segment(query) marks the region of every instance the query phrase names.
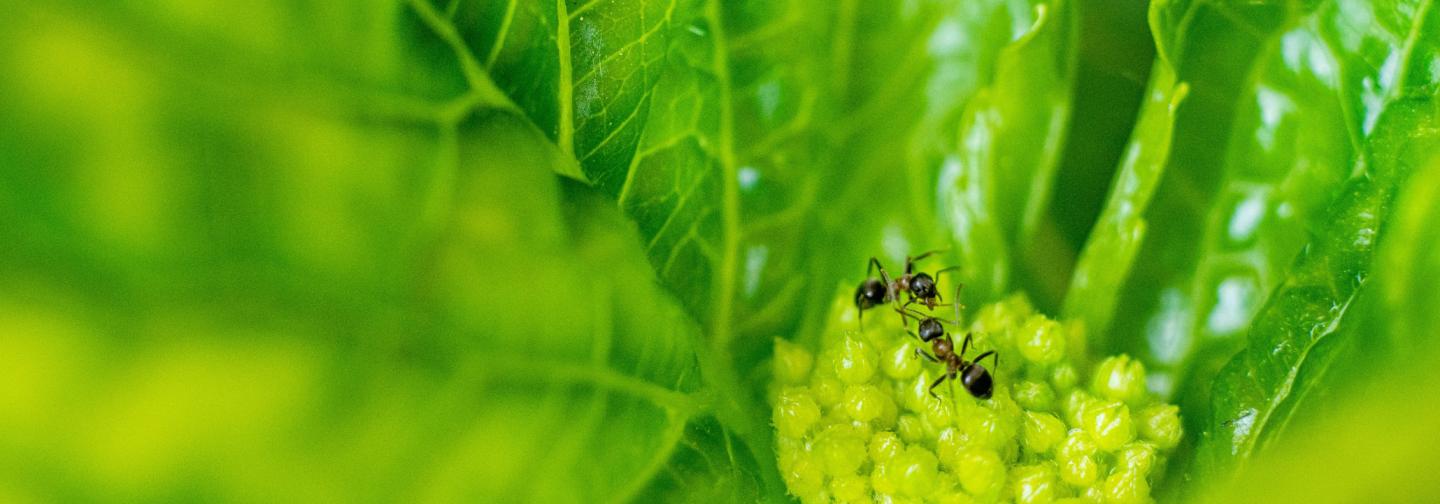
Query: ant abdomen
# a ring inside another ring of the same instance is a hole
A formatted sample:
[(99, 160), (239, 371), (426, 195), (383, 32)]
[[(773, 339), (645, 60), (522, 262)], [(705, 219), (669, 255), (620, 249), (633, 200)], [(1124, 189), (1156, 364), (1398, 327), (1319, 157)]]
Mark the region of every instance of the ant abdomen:
[(975, 397), (981, 399), (988, 399), (992, 396), (993, 390), (993, 380), (991, 375), (986, 368), (977, 363), (971, 363), (961, 376), (961, 380), (962, 384), (969, 393)]
[(855, 295), (855, 304), (862, 311), (869, 308), (883, 303), (887, 301), (887, 286), (880, 280), (872, 278), (868, 278), (857, 287)]

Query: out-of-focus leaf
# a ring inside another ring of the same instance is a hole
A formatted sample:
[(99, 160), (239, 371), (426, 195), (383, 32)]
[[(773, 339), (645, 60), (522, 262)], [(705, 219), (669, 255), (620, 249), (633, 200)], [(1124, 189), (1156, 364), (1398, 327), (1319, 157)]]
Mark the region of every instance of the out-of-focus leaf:
[(765, 493), (757, 476), (760, 470), (738, 443), (742, 442), (712, 418), (703, 418), (690, 424), (682, 440), (663, 469), (656, 474), (646, 489), (633, 500), (640, 502), (689, 502), (693, 503), (778, 501), (779, 495)]
[[(1285, 12), (1262, 6), (1240, 6), (1191, 3), (1177, 34), (1155, 25), (1156, 37), (1184, 50), (1176, 61), (1159, 60), (1154, 77), (1158, 90), (1173, 86), (1172, 76), (1188, 89), (1188, 98), (1176, 108), (1170, 136), (1150, 149), (1168, 151), (1161, 169), (1134, 180), (1154, 198), (1114, 199), (1100, 227), (1110, 229), (1092, 240), (1077, 273), (1067, 313), (1085, 319), (1102, 351), (1126, 351), (1144, 358), (1152, 374), (1152, 386), (1163, 393), (1172, 394), (1194, 355), (1215, 340), (1233, 342), (1219, 351), (1222, 359), (1234, 350), (1235, 333), (1244, 328), (1249, 316), (1303, 243), (1304, 227), (1316, 209), (1328, 203), (1336, 185), (1349, 170), (1348, 141), (1335, 89), (1334, 60), (1312, 36), (1279, 34)], [(1138, 216), (1127, 223), (1105, 224), (1124, 213)], [(1178, 5), (1154, 5), (1158, 12)], [(1151, 107), (1172, 107), (1157, 100)], [(1163, 221), (1161, 228), (1144, 224)]]
[(657, 474), (706, 475), (717, 499), (752, 500), (767, 493), (751, 452), (729, 449), (733, 437), (715, 406), (740, 391), (703, 384), (699, 328), (656, 282), (632, 226), (606, 197), (552, 174), (572, 164), (486, 75), (457, 55), (451, 35), (422, 4), (383, 2), (317, 9), (286, 2), (247, 4), (243, 11), (181, 9), (173, 5), (98, 6), (62, 3), (12, 5), (13, 21), (0, 25), (0, 90), (15, 100), (0, 122), (0, 216), (0, 278), (0, 488), (5, 500), (406, 501), (597, 501), (653, 493)]
[[(1334, 320), (1328, 309), (1352, 301), (1338, 277), (1368, 272), (1370, 252), (1363, 242), (1345, 242), (1343, 225), (1375, 226), (1382, 216), (1364, 214), (1381, 211), (1405, 163), (1381, 159), (1399, 135), (1379, 136), (1376, 124), (1388, 105), (1408, 89), (1420, 94), (1427, 81), (1400, 61), (1427, 61), (1412, 54), (1423, 26), (1391, 16), (1396, 11), (1416, 12), (1417, 3), (1407, 2), (1384, 8), (1358, 2), (1341, 1), (1289, 6), (1216, 2), (1164, 2), (1151, 5), (1151, 25), (1160, 55), (1152, 71), (1151, 96), (1105, 210), (1077, 266), (1065, 314), (1085, 321), (1099, 352), (1127, 352), (1146, 361), (1151, 389), (1178, 397), (1189, 431), (1215, 441), (1244, 426), (1235, 411), (1210, 413), (1213, 378), (1220, 368), (1250, 337), (1255, 362), (1280, 363), (1269, 352), (1307, 351), (1318, 339), (1302, 344), (1291, 339), (1300, 320)], [(1166, 90), (1184, 89), (1182, 103), (1157, 99)], [(1267, 302), (1272, 321), (1250, 322)], [(1185, 470), (1187, 450), (1182, 450), (1172, 472)], [(1249, 387), (1255, 382), (1236, 377), (1232, 386)], [(1173, 110), (1169, 120), (1151, 120), (1166, 110)], [(1269, 393), (1285, 395), (1289, 390), (1271, 387)], [(1319, 291), (1309, 293), (1300, 285), (1315, 285)], [(1135, 164), (1149, 152), (1152, 160)], [(1214, 391), (1216, 399), (1232, 391)], [(1328, 239), (1330, 252), (1319, 251)], [(1310, 259), (1294, 260), (1303, 251)]]
[[(1389, 239), (1384, 223), (1388, 220), (1397, 184), (1406, 180), (1413, 168), (1429, 161), (1440, 144), (1431, 62), (1440, 49), (1432, 43), (1440, 32), (1440, 17), (1427, 8), (1414, 12), (1414, 22), (1397, 33), (1365, 25), (1370, 31), (1351, 31), (1356, 5), (1342, 3), (1321, 8), (1314, 18), (1322, 33), (1336, 35), (1337, 44), (1362, 35), (1398, 43), (1387, 58), (1392, 68), (1381, 69), (1385, 80), (1373, 106), (1356, 111), (1352, 118), (1373, 117), (1360, 123), (1364, 147), (1358, 166), (1361, 173), (1348, 182), (1345, 191), (1314, 231), (1315, 237), (1255, 319), (1248, 336), (1248, 347), (1226, 365), (1214, 382), (1213, 409), (1201, 432), (1193, 474), (1198, 478), (1223, 478), (1283, 434), (1297, 408), (1313, 407), (1306, 396), (1321, 386), (1332, 364), (1366, 355), (1359, 337), (1389, 346), (1391, 338), (1373, 338), (1374, 326), (1349, 321), (1368, 312), (1357, 299), (1378, 303), (1367, 281), (1371, 274), (1377, 235)], [(1393, 238), (1397, 251), (1410, 245), (1411, 236)], [(1347, 83), (1367, 84), (1369, 80), (1350, 75)], [(1360, 67), (1367, 53), (1346, 61)], [(1332, 372), (1330, 380), (1341, 379)]]
[[(1069, 119), (1077, 53), (1075, 17), (1069, 1), (1030, 3), (1028, 11), (1006, 5), (994, 5), (1000, 14), (974, 16), (992, 29), (1011, 30), (971, 45), (1002, 43), (991, 56), (982, 52), (975, 64), (978, 69), (963, 73), (978, 75), (974, 94), (962, 102), (955, 143), (945, 150), (940, 163), (937, 188), (938, 213), (952, 235), (963, 267), (959, 276), (980, 300), (997, 296), (1014, 287), (1013, 273), (1044, 215)], [(1009, 26), (989, 24), (996, 18), (1011, 20)]]
[[(1410, 178), (1398, 198), (1391, 222), (1383, 237), (1376, 276), (1388, 309), (1386, 340), (1393, 342), (1391, 353), (1396, 358), (1425, 358), (1438, 354), (1436, 334), (1440, 334), (1440, 311), (1433, 308), (1440, 305), (1440, 294), (1434, 287), (1440, 280), (1440, 222), (1440, 156), (1425, 168)], [(1440, 127), (1440, 119), (1428, 126)], [(1423, 363), (1411, 361), (1411, 368)]]
[(1063, 297), (1073, 276), (1074, 263), (1093, 230), (1105, 205), (1111, 182), (1120, 165), (1146, 97), (1148, 80), (1155, 54), (1146, 15), (1148, 3), (1142, 0), (1122, 0), (1111, 2), (1076, 2), (1075, 7), (1079, 34), (1075, 39), (1079, 53), (1074, 85), (1073, 108), (1049, 206), (1049, 213), (1023, 253), (1021, 284), (1037, 307), (1047, 313), (1062, 313)]
[(1433, 462), (1440, 445), (1440, 407), (1439, 384), (1432, 377), (1396, 376), (1385, 369), (1365, 378), (1381, 384), (1369, 394), (1340, 396), (1331, 406), (1327, 415), (1314, 417), (1271, 450), (1257, 457), (1246, 472), (1233, 482), (1220, 482), (1196, 495), (1199, 502), (1225, 502), (1248, 501), (1326, 503), (1371, 502), (1430, 502), (1440, 496), (1433, 474)]
[(1148, 223), (1144, 216), (1166, 167), (1174, 131), (1176, 110), (1189, 91), (1185, 83), (1175, 83), (1173, 69), (1162, 64), (1156, 64), (1145, 106), (1112, 187), (1103, 211), (1077, 264), (1065, 307), (1065, 316), (1084, 321), (1090, 334), (1103, 335), (1117, 309), (1119, 290), (1128, 277), (1138, 251), (1146, 235)]
[[(847, 176), (825, 180), (819, 192), (824, 198), (818, 224), (823, 242), (812, 248), (811, 259), (826, 262), (813, 276), (857, 280), (868, 256), (878, 256), (893, 271), (902, 268), (904, 258), (931, 248), (949, 248), (948, 253), (919, 266), (928, 272), (954, 264), (961, 268), (940, 281), (966, 283), (968, 301), (993, 300), (1013, 287), (1016, 248), (1026, 244), (1043, 215), (1069, 116), (1076, 58), (1074, 13), (1068, 2), (966, 2), (923, 4), (913, 8), (889, 3), (861, 18), (854, 39), (880, 43), (858, 44), (851, 65), (867, 69), (848, 78), (849, 102), (839, 123), (830, 129), (839, 149), (830, 162)], [(827, 302), (811, 303), (814, 312), (824, 312)]]
[(1431, 153), (1428, 165), (1405, 181), (1379, 237), (1373, 272), (1332, 333), (1317, 343), (1296, 376), (1292, 394), (1282, 402), (1256, 440), (1254, 452), (1234, 481), (1214, 480), (1200, 494), (1218, 502), (1239, 498), (1315, 502), (1352, 502), (1360, 500), (1431, 501), (1440, 493), (1428, 473), (1440, 444), (1440, 420), (1434, 367), (1440, 360), (1440, 347), (1433, 336), (1440, 327), (1436, 310), (1421, 308), (1434, 296), (1433, 281), (1440, 277), (1440, 266), (1434, 222), (1440, 215), (1435, 192), (1440, 186), (1440, 164)]

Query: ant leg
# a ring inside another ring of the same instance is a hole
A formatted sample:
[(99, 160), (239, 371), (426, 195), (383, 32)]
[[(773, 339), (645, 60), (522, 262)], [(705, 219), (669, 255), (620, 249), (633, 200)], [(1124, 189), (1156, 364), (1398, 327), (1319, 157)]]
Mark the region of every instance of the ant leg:
[(916, 340), (921, 342), (924, 343), (924, 340), (917, 334), (913, 331), (911, 331), (907, 329), (906, 333), (916, 338)]
[(888, 290), (891, 282), (888, 274), (881, 263), (879, 261), (877, 257), (872, 256), (868, 262), (866, 278), (870, 278), (871, 272), (878, 269), (882, 280)]
[(919, 348), (915, 348), (914, 353), (918, 356), (922, 356), (933, 362), (938, 363), (942, 362), (938, 358), (931, 354)]
[(992, 357), (992, 365), (996, 368), (998, 368), (998, 354), (994, 350), (990, 350), (983, 353), (973, 361), (976, 365), (977, 364), (986, 357)]
[(922, 320), (927, 317), (926, 315), (908, 307), (908, 304), (893, 308), (895, 311), (905, 317), (910, 318), (914, 318), (918, 320)]
[(942, 374), (942, 376), (934, 381), (930, 386), (928, 390), (929, 394), (936, 399), (941, 399), (933, 391), (935, 387), (936, 387), (949, 377), (948, 374)]
[(883, 286), (885, 289), (885, 299), (892, 302), (897, 301), (898, 296), (894, 288), (891, 278), (883, 266), (879, 261), (877, 257), (872, 256), (869, 261), (866, 278), (870, 278), (870, 272), (878, 268)]
[(897, 307), (893, 309), (900, 315), (901, 315), (903, 320), (908, 321), (911, 317), (917, 320), (922, 320), (925, 318), (924, 315), (917, 312), (913, 310), (908, 310), (903, 307)]
[(992, 357), (992, 368), (990, 369), (992, 376), (998, 373), (998, 352), (991, 350), (983, 353), (972, 362), (976, 365), (979, 365), (979, 362), (986, 357)]
[[(961, 352), (957, 355), (963, 357), (968, 349), (968, 346), (971, 342), (973, 337), (973, 333), (968, 333), (962, 343), (962, 347)], [(953, 339), (951, 343), (953, 349)], [(976, 361), (978, 362), (978, 358)]]
[[(957, 271), (959, 270), (960, 266), (956, 266), (952, 266), (941, 269), (936, 272), (933, 278), (934, 278), (937, 285), (938, 285), (941, 274)], [(940, 290), (936, 288), (936, 298), (942, 301), (944, 301), (942, 296), (940, 294)], [(957, 290), (957, 301), (958, 299), (958, 288)]]

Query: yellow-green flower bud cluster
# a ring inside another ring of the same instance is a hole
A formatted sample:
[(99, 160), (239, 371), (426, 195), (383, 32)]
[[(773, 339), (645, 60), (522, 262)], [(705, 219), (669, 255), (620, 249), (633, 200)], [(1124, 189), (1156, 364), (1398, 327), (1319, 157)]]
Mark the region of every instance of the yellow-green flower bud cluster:
[[(967, 359), (993, 349), (1001, 356), (993, 373), (994, 389), (990, 400), (975, 399), (958, 380), (947, 380), (934, 390), (939, 399), (930, 396), (930, 384), (944, 374), (945, 367), (916, 356), (915, 351), (932, 349), (905, 332), (898, 317), (886, 305), (871, 309), (861, 330), (848, 296), (842, 296), (815, 352), (786, 340), (776, 340), (772, 401), (779, 467), (790, 493), (805, 503), (832, 502), (1004, 502), (1027, 503), (1064, 502), (1125, 503), (1150, 502), (1151, 486), (1163, 472), (1167, 453), (1180, 441), (1181, 425), (1177, 407), (1159, 402), (1146, 391), (1144, 366), (1125, 355), (1110, 357), (1091, 367), (1083, 361), (1083, 336), (1074, 325), (1057, 322), (1035, 312), (1022, 296), (971, 311), (965, 331), (949, 326), (957, 353), (967, 331), (975, 334)], [(953, 317), (953, 311), (937, 310), (936, 317)]]

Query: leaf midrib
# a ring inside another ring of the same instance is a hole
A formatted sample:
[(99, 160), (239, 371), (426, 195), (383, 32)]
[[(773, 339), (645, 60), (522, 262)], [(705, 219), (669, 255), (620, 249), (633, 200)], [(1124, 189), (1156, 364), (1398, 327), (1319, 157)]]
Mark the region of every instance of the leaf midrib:
[(556, 142), (562, 152), (570, 158), (574, 158), (573, 137), (574, 133), (573, 104), (573, 82), (569, 25), (570, 16), (564, 0), (556, 0), (557, 37), (556, 42), (558, 55), (557, 98), (558, 112), (557, 137)]

